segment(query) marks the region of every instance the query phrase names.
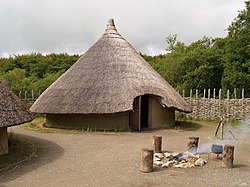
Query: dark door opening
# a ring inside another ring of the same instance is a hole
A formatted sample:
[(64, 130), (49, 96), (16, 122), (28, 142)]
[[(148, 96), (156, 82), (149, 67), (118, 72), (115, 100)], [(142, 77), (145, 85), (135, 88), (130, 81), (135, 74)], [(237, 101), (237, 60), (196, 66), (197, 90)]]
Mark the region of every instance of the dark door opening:
[(144, 95), (142, 96), (141, 97), (141, 102), (140, 111), (141, 109), (140, 115), (141, 113), (140, 117), (141, 129), (149, 128), (148, 127), (148, 120), (149, 104), (149, 97), (148, 95)]

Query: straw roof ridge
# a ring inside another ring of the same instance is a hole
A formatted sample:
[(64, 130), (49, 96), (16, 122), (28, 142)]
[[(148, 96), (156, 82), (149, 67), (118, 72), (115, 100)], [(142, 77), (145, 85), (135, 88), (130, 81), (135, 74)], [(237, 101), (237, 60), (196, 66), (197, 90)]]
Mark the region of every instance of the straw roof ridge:
[(13, 93), (5, 86), (4, 86), (2, 82), (0, 80), (0, 127), (5, 127), (22, 124), (26, 122), (28, 122), (34, 119), (34, 114), (33, 114), (29, 111), (24, 103)]
[(31, 111), (36, 113), (75, 114), (96, 114), (115, 113), (133, 110), (133, 102), (136, 97), (147, 94), (158, 96), (161, 98), (161, 102), (164, 106), (186, 112), (192, 112), (189, 106), (184, 100), (167, 81), (160, 76), (143, 58), (133, 47), (130, 43), (125, 40), (116, 30), (113, 19), (108, 22), (107, 28), (101, 38), (96, 42), (60, 77), (43, 93), (31, 107)]

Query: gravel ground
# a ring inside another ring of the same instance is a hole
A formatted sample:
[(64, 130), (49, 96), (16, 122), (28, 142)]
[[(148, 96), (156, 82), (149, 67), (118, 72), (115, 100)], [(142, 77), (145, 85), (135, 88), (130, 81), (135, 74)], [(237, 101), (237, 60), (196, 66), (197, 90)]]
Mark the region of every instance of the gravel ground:
[[(139, 161), (141, 148), (151, 148), (151, 135), (163, 135), (163, 149), (169, 151), (185, 151), (186, 149), (189, 136), (199, 136), (200, 140), (199, 145), (206, 148), (206, 144), (217, 141), (212, 138), (216, 126), (203, 124), (202, 127), (194, 131), (174, 130), (164, 130), (148, 131), (140, 133), (105, 134), (95, 133), (71, 134), (41, 133), (32, 131), (19, 127), (12, 127), (13, 132), (30, 140), (40, 147), (40, 153), (38, 157), (13, 169), (0, 174), (0, 186), (74, 186), (174, 186), (250, 186), (250, 143), (249, 138), (245, 137), (241, 140), (224, 141), (219, 143), (227, 143), (235, 145), (235, 157), (233, 169), (226, 169), (221, 166), (221, 160), (217, 159), (215, 155), (210, 154), (210, 160), (206, 166), (185, 169), (179, 168), (174, 168), (162, 170), (157, 170), (150, 173), (143, 173), (139, 171)], [(206, 154), (202, 156), (208, 158)]]

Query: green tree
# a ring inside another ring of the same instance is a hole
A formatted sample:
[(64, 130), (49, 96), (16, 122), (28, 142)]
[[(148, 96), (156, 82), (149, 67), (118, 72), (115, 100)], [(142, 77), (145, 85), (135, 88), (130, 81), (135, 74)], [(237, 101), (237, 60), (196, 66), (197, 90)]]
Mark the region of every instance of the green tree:
[(224, 90), (228, 89), (232, 90), (235, 88), (245, 88), (246, 92), (245, 92), (247, 97), (250, 97), (250, 2), (249, 0), (245, 2), (245, 9), (239, 12), (238, 16), (234, 20), (228, 28), (228, 36), (224, 39), (225, 45), (225, 53), (224, 55), (225, 61), (224, 65), (225, 69), (222, 80), (222, 86)]
[(23, 69), (17, 68), (13, 68), (15, 69), (11, 70), (3, 76), (4, 78), (4, 82), (8, 85), (10, 86), (11, 90), (15, 92), (16, 93), (20, 90), (22, 89), (22, 79), (25, 78), (26, 71)]
[(20, 90), (23, 92), (33, 90), (37, 93), (40, 91), (43, 91), (51, 84), (62, 74), (75, 62), (76, 62), (80, 55), (69, 55), (64, 53), (62, 54), (53, 54), (43, 55), (39, 53), (30, 53), (32, 54), (17, 55), (7, 58), (0, 58), (0, 79), (13, 91), (18, 94)]

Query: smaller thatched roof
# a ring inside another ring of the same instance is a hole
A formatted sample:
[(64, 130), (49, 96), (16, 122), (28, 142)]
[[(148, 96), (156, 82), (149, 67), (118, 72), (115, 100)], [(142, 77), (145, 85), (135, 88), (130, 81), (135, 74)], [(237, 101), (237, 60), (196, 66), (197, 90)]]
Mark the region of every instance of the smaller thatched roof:
[(28, 122), (34, 119), (34, 115), (29, 111), (24, 103), (13, 93), (5, 86), (0, 81), (0, 127), (5, 127), (17, 125), (22, 124), (26, 122)]

